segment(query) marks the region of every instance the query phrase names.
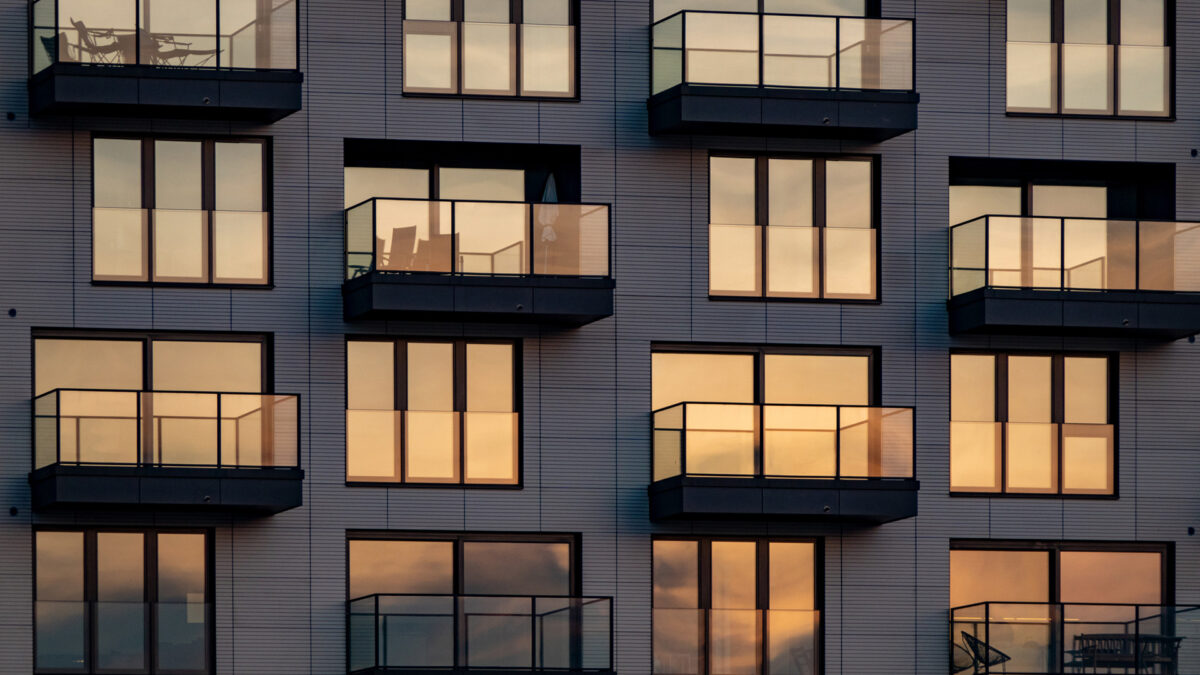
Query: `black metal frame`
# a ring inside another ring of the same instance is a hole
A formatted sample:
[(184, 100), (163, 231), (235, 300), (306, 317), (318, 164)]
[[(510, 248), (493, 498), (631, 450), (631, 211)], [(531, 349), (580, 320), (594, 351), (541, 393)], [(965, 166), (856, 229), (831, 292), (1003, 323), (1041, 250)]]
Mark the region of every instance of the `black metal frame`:
[[(605, 207), (608, 221), (607, 263), (608, 275), (601, 277), (582, 275), (570, 275), (565, 278), (612, 278), (613, 257), (612, 232), (612, 208), (610, 204), (582, 204), (534, 202), (510, 202), (495, 200), (458, 200), (391, 198), (371, 198), (347, 208), (343, 214), (343, 259), (346, 264), (347, 278), (356, 278), (373, 274), (431, 276), (525, 278), (564, 278), (562, 275), (535, 274), (536, 265), (535, 252), (536, 206), (586, 206)], [(376, 203), (380, 201), (422, 202), (432, 204), (447, 203), (451, 205), (450, 229), (451, 242), (456, 241), (457, 227), (455, 210), (458, 203), (483, 204), (515, 204), (527, 206), (529, 228), (526, 232), (530, 244), (526, 256), (529, 272), (525, 274), (467, 274), (456, 270), (457, 250), (451, 245), (449, 265), (450, 272), (405, 271), (379, 270), (376, 265), (377, 250), (370, 251), (370, 267), (358, 271), (353, 277), (349, 276), (351, 255), (367, 255), (368, 252), (349, 251), (349, 216), (350, 212), (367, 204), (372, 203), (372, 236), (378, 230), (378, 209)], [(436, 181), (433, 185), (436, 193)]]
[[(1007, 116), (1016, 117), (1083, 119), (1114, 119), (1144, 121), (1172, 121), (1176, 120), (1177, 80), (1176, 11), (1175, 0), (1164, 0), (1164, 46), (1170, 49), (1168, 94), (1169, 102), (1167, 113), (1161, 116), (1147, 115), (1120, 115), (1119, 110), (1120, 82), (1120, 0), (1108, 0), (1107, 25), (1108, 45), (1114, 47), (1111, 77), (1113, 113), (1109, 114), (1061, 113), (1063, 92), (1062, 47), (1065, 42), (1065, 10), (1064, 0), (1049, 0), (1051, 13), (1051, 39), (1047, 44), (1055, 45), (1055, 65), (1054, 72), (1055, 106), (1058, 112), (1009, 111), (1006, 100), (1005, 112)], [(1008, 44), (1008, 25), (1005, 21), (1005, 43)]]
[[(296, 5), (296, 28), (295, 32), (296, 60), (295, 67), (290, 69), (236, 68), (220, 66), (220, 51), (215, 56), (216, 65), (212, 68), (202, 67), (174, 66), (167, 67), (141, 63), (141, 38), (135, 39), (135, 64), (104, 64), (110, 67), (114, 65), (121, 67), (147, 67), (162, 71), (168, 71), (183, 68), (188, 70), (221, 72), (254, 71), (269, 71), (298, 72), (300, 68), (301, 36), (301, 20), (298, 0), (292, 0)], [(34, 5), (40, 2), (52, 2), (54, 6), (55, 32), (54, 37), (57, 45), (58, 36), (61, 28), (60, 23), (59, 0), (29, 0), (27, 11), (29, 34), (28, 65), (30, 78), (34, 75), (35, 30), (34, 19)], [(140, 0), (127, 0), (135, 5), (135, 35), (142, 30), (141, 10), (142, 6)], [(220, 44), (220, 0), (209, 0), (215, 4), (214, 26), (216, 30), (214, 37)], [(63, 62), (59, 60), (56, 46), (56, 51), (50, 67)]]
[[(83, 586), (85, 599), (81, 601), (87, 605), (85, 652), (88, 664), (87, 669), (33, 669), (37, 675), (96, 673), (109, 672), (96, 669), (95, 654), (97, 625), (94, 610), (97, 592), (97, 535), (101, 533), (135, 533), (144, 535), (143, 560), (144, 564), (143, 591), (147, 612), (144, 636), (146, 669), (140, 672), (157, 675), (195, 675), (195, 670), (175, 671), (156, 668), (157, 656), (157, 623), (152, 619), (157, 600), (157, 534), (202, 534), (205, 538), (205, 594), (206, 620), (205, 624), (206, 662), (203, 673), (213, 673), (216, 665), (215, 622), (215, 567), (214, 538), (212, 530), (199, 528), (124, 527), (43, 525), (35, 526), (30, 541), (30, 558), (32, 562), (32, 581), (31, 626), (36, 627), (37, 586), (37, 533), (42, 532), (60, 532), (79, 533), (83, 535)], [(31, 663), (36, 664), (37, 648), (37, 636), (35, 627), (31, 647)]]
[[(393, 376), (395, 413), (407, 412), (407, 344), (411, 342), (449, 344), (453, 345), (453, 384), (455, 411), (458, 415), (456, 471), (459, 478), (453, 482), (405, 482), (404, 477), (406, 451), (402, 423), (398, 414), (395, 423), (400, 426), (396, 431), (395, 464), (395, 479), (388, 481), (368, 480), (346, 476), (345, 485), (357, 487), (457, 488), (519, 490), (523, 489), (524, 446), (523, 353), (523, 341), (519, 339), (487, 338), (438, 338), (397, 337), (373, 335), (346, 335), (344, 355), (348, 363), (349, 342), (368, 342), (389, 343), (393, 344)], [(516, 462), (516, 481), (512, 483), (468, 483), (464, 472), (466, 447), (464, 430), (466, 406), (466, 348), (468, 344), (508, 345), (512, 347), (513, 361), (513, 413), (517, 415)], [(344, 409), (348, 411), (350, 381), (347, 375), (344, 386)]]
[[(520, 28), (524, 22), (512, 20), (519, 16), (523, 18), (523, 0), (510, 0), (510, 25), (517, 26), (513, 59), (515, 93), (511, 95), (495, 94), (461, 94), (463, 69), (462, 60), (462, 25), (465, 16), (464, 0), (446, 0), (450, 5), (450, 23), (455, 23), (455, 65), (454, 82), (458, 92), (451, 93), (419, 92), (409, 92), (402, 87), (402, 96), (417, 98), (436, 98), (494, 100), (518, 100), (544, 102), (579, 102), (581, 98), (582, 78), (581, 23), (581, 0), (568, 0), (570, 27), (574, 28), (573, 63), (572, 73), (573, 81), (573, 94), (569, 96), (527, 96), (521, 94), (522, 75), (521, 34)], [(407, 21), (407, 9), (405, 5), (403, 21)]]
[[(652, 536), (652, 544), (659, 541), (673, 541), (694, 542), (697, 546), (697, 612), (702, 612), (703, 619), (698, 647), (703, 663), (696, 675), (712, 675), (709, 648), (711, 633), (711, 543), (716, 542), (752, 542), (756, 544), (756, 610), (763, 611), (770, 609), (770, 586), (769, 543), (810, 543), (814, 545), (813, 588), (814, 611), (818, 612), (819, 620), (814, 642), (817, 648), (818, 672), (825, 672), (825, 606), (824, 539), (819, 537), (799, 537), (783, 536), (779, 537), (729, 536), (696, 536), (665, 534)], [(766, 629), (765, 625), (759, 636), (758, 671), (762, 673), (764, 664), (769, 663), (768, 642), (765, 635)], [(652, 589), (656, 587), (652, 552), (650, 583)], [(652, 597), (651, 635), (654, 631)]]
[[(714, 158), (755, 159), (755, 225), (758, 229), (759, 247), (759, 294), (715, 293), (709, 286), (708, 295), (710, 300), (733, 301), (754, 301), (876, 305), (883, 303), (882, 234), (882, 191), (881, 155), (825, 155), (801, 153), (763, 153), (713, 150), (709, 154), (709, 177), (708, 222), (712, 222), (712, 178), (711, 163)], [(871, 229), (875, 232), (874, 289), (872, 298), (837, 298), (825, 297), (825, 276), (826, 264), (823, 243), (825, 239), (827, 194), (826, 165), (827, 161), (862, 161), (871, 163), (872, 184), (871, 189)], [(820, 242), (814, 249), (817, 297), (772, 296), (768, 294), (769, 267), (767, 262), (769, 245), (768, 228), (770, 224), (769, 163), (771, 159), (792, 160), (811, 160), (813, 164), (812, 202), (813, 206), (813, 228), (821, 233)]]
[[(95, 212), (95, 141), (99, 139), (134, 140), (141, 142), (142, 148), (141, 179), (141, 208), (147, 215), (143, 257), (143, 263), (147, 276), (146, 280), (129, 280), (95, 279), (93, 269), (91, 283), (98, 286), (114, 286), (243, 289), (268, 290), (274, 288), (274, 233), (273, 138), (263, 136), (227, 136), (223, 137), (170, 134), (153, 134), (93, 133), (91, 140), (90, 203), (92, 218)], [(202, 208), (208, 218), (205, 242), (205, 267), (209, 282), (196, 282), (154, 281), (154, 225), (152, 215), (155, 209), (156, 157), (155, 146), (157, 141), (201, 142)], [(215, 235), (211, 214), (216, 212), (215, 193), (216, 181), (215, 148), (217, 143), (240, 143), (259, 144), (262, 148), (262, 206), (267, 218), (264, 247), (266, 283), (248, 283), (214, 282), (215, 260)], [(94, 266), (94, 251), (88, 263)]]
[[(1120, 496), (1119, 375), (1120, 355), (1112, 352), (1022, 350), (953, 349), (949, 352), (947, 367), (954, 355), (976, 355), (993, 357), (994, 379), (995, 424), (1000, 425), (999, 489), (995, 491), (955, 490), (951, 485), (950, 492), (951, 497), (984, 497), (1107, 500), (1117, 500)], [(1065, 397), (1064, 364), (1068, 357), (1103, 358), (1107, 361), (1108, 388), (1107, 393), (1107, 424), (1112, 427), (1113, 439), (1111, 472), (1113, 487), (1111, 494), (1063, 493), (1062, 477), (1063, 461), (1062, 427), (1064, 423)], [(1007, 428), (1008, 386), (1007, 359), (1012, 356), (1048, 357), (1052, 359), (1051, 374), (1051, 423), (1057, 426), (1054, 470), (1056, 487), (1054, 492), (1011, 492), (1007, 490), (1008, 435)]]

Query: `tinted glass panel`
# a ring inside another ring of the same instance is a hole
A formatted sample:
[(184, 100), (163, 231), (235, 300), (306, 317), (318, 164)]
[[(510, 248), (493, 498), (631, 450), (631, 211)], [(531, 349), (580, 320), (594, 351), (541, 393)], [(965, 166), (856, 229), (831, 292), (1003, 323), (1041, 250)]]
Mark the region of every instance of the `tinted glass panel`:
[(1045, 551), (950, 550), (950, 607), (957, 607), (986, 601), (1039, 603), (1050, 601), (1049, 572), (1049, 553)]
[(349, 545), (349, 597), (353, 599), (377, 593), (446, 594), (453, 593), (453, 541), (408, 541), (350, 540)]
[(769, 601), (770, 609), (803, 610), (815, 609), (814, 585), (808, 581), (815, 579), (815, 545), (808, 542), (769, 542), (769, 565), (770, 572)]
[(160, 391), (235, 392), (257, 393), (263, 390), (262, 344), (258, 342), (204, 342), (156, 340), (153, 344), (153, 389)]
[(569, 0), (523, 0), (523, 22), (527, 24), (556, 25), (568, 25), (570, 18), (570, 5)]
[(765, 404), (869, 405), (869, 358), (864, 356), (795, 355), (769, 354), (765, 356), (764, 376)]
[(841, 16), (865, 16), (865, 0), (764, 0), (764, 12), (771, 13), (815, 14)]
[(1063, 551), (1060, 555), (1060, 601), (1067, 603), (1138, 604), (1158, 604), (1163, 602), (1162, 581), (1162, 555), (1156, 552), (1127, 552)]
[(1128, 45), (1161, 46), (1165, 43), (1164, 0), (1120, 0), (1120, 28), (1121, 44)]
[(521, 202), (525, 201), (525, 178), (523, 170), (441, 168), (439, 172), (439, 198), (448, 200), (506, 201)]
[(1064, 0), (1064, 34), (1066, 43), (1079, 43), (1106, 44), (1108, 40), (1108, 0)]
[(1050, 357), (1027, 357), (1009, 356), (1008, 361), (1008, 422), (1031, 422), (1047, 423), (1051, 421), (1051, 397), (1052, 393), (1051, 380), (1052, 361)]
[(1007, 38), (1009, 42), (1048, 42), (1051, 38), (1051, 0), (1009, 0), (1006, 4), (1007, 10)]
[(1034, 216), (1045, 216), (1091, 218), (1107, 218), (1107, 189), (1103, 187), (1047, 185), (1033, 185), (1032, 190)]
[(370, 341), (347, 341), (347, 406), (351, 409), (374, 410), (395, 410), (395, 365), (394, 361), (395, 347), (394, 342)]
[(990, 355), (952, 354), (951, 359), (951, 419), (959, 421), (995, 421), (995, 357)]
[(217, 142), (215, 146), (215, 205), (217, 211), (245, 211), (256, 212), (264, 210), (263, 203), (263, 145), (256, 143), (225, 143)]
[(958, 185), (952, 185), (949, 189), (949, 225), (956, 225), (986, 215), (1021, 215), (1021, 187)]
[(699, 606), (698, 585), (698, 544), (694, 541), (655, 540), (653, 544), (653, 604), (656, 609), (683, 608), (694, 608)]
[(75, 601), (82, 600), (84, 596), (83, 549), (84, 541), (83, 534), (79, 532), (57, 532), (44, 531), (36, 533), (37, 579), (36, 590), (38, 601)]
[(144, 551), (144, 535), (140, 533), (114, 533), (102, 532), (97, 534), (96, 552), (97, 582), (95, 615), (96, 635), (96, 667), (108, 670), (139, 670), (145, 668), (145, 630), (146, 614), (144, 579), (145, 566)]
[(181, 210), (194, 210), (202, 208), (202, 146), (201, 142), (179, 141), (155, 141), (155, 205), (158, 209)]
[(142, 145), (140, 140), (96, 138), (94, 142), (94, 206), (98, 208), (123, 208), (138, 209), (142, 207)]
[(516, 542), (482, 542), (468, 541), (463, 543), (463, 592), (467, 594), (498, 595), (567, 595), (571, 594), (570, 577), (570, 546), (566, 543)]
[(1108, 360), (1103, 358), (1066, 357), (1064, 361), (1064, 406), (1064, 422), (1072, 424), (1106, 424), (1108, 420), (1107, 394), (1108, 390)]
[(869, 228), (872, 224), (872, 163), (864, 161), (826, 161), (826, 226), (830, 228)]
[(205, 536), (200, 534), (158, 534), (158, 545), (157, 666), (163, 670), (196, 670), (204, 668), (207, 661), (206, 636), (211, 629), (208, 622)]
[(754, 403), (754, 356), (746, 354), (705, 354), (655, 353), (652, 357), (652, 409), (656, 410), (683, 401), (742, 403)]
[(424, 169), (407, 169), (356, 167), (344, 167), (344, 195), (345, 209), (372, 198), (397, 198), (426, 199), (430, 197), (429, 171)]
[(34, 375), (36, 396), (57, 388), (138, 390), (143, 389), (142, 362), (142, 342), (133, 340), (36, 339), (35, 344), (35, 358)]
[(405, 19), (448, 21), (451, 17), (451, 0), (405, 0)]
[(453, 351), (455, 345), (448, 343), (421, 343), (413, 342), (408, 344), (407, 364), (408, 378), (408, 409), (423, 411), (452, 411), (454, 407), (453, 385), (454, 379)]
[(464, 0), (464, 17), (466, 21), (502, 23), (508, 23), (510, 19), (510, 0)]
[(85, 637), (87, 629), (87, 612), (84, 602), (84, 537), (82, 532), (42, 532), (35, 533), (36, 577), (36, 663), (39, 668), (78, 670), (85, 661)]
[[(769, 225), (778, 225), (811, 227), (813, 223), (813, 202), (812, 198), (813, 160), (793, 160), (769, 159), (768, 166)], [(749, 195), (739, 195), (746, 205), (753, 209), (753, 184)]]

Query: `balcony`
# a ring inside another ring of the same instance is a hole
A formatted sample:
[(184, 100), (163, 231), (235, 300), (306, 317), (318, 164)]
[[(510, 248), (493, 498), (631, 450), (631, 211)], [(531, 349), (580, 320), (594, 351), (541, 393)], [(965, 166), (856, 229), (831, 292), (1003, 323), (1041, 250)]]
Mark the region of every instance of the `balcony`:
[(346, 210), (346, 280), (343, 289), (345, 319), (399, 319), (468, 320), (581, 325), (612, 315), (614, 282), (610, 275), (608, 205), (466, 201), (441, 201), (379, 198), (366, 201)]
[(273, 122), (301, 109), (301, 74), (298, 67), (298, 0), (194, 0), (185, 6), (163, 0), (106, 0), (82, 4), (68, 0), (34, 0), (30, 6), (30, 114), (122, 115)]
[(914, 409), (846, 406), (733, 404), (688, 402), (653, 412), (653, 483), (648, 487), (652, 520), (723, 517), (750, 520), (794, 519), (833, 522), (879, 524), (917, 515), (917, 484), (913, 471)]
[[(96, 601), (35, 601), (35, 673), (124, 673), (168, 672), (202, 674), (212, 673), (210, 653), (214, 623), (212, 603), (182, 599), (168, 602)], [(153, 671), (146, 666), (155, 663)]]
[(950, 229), (951, 297), (949, 304), (951, 332), (1045, 335), (1095, 335), (1173, 340), (1200, 333), (1200, 223), (1079, 218), (1016, 217), (992, 215), (957, 225)]
[(349, 672), (356, 674), (505, 672), (510, 673), (613, 673), (611, 597), (443, 595), (408, 595), (376, 594), (348, 602)]
[(919, 95), (914, 91), (913, 20), (897, 19), (696, 11), (681, 11), (655, 23), (652, 28), (652, 94), (648, 102), (650, 132), (817, 137), (882, 141), (916, 129)]
[(1070, 673), (1200, 675), (1200, 606), (1121, 605), (1117, 604), (1009, 603), (986, 602), (950, 609), (952, 652), (950, 673), (1066, 675)]
[(299, 407), (296, 395), (57, 389), (37, 397), (33, 402), (34, 469), (30, 476), (35, 510), (95, 508), (275, 513), (301, 505), (303, 472), (299, 467)]

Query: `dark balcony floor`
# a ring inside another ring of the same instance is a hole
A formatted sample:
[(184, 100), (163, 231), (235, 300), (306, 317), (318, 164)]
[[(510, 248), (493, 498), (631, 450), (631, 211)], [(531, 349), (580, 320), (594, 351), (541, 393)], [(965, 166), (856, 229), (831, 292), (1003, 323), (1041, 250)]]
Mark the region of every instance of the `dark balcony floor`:
[(920, 483), (914, 479), (810, 479), (677, 476), (655, 482), (648, 487), (651, 520), (691, 519), (796, 520), (840, 523), (881, 524), (917, 515), (917, 493)]
[(483, 321), (556, 324), (568, 326), (580, 326), (612, 315), (614, 281), (610, 278), (531, 276), (496, 277), (418, 273), (407, 274), (372, 272), (346, 282), (343, 286), (344, 312), (346, 320), (371, 319), (389, 319)]
[(919, 93), (908, 92), (750, 87), (681, 84), (653, 96), (648, 100), (649, 128), (651, 134), (684, 133), (729, 135), (770, 135), (882, 141), (916, 129)]
[(303, 74), (297, 71), (267, 70), (222, 70), (198, 68), (165, 68), (152, 66), (55, 63), (29, 79), (30, 110), (32, 115), (65, 114), (240, 120), (274, 122), (301, 109)]
[(38, 511), (58, 509), (99, 508), (146, 510), (175, 510), (272, 514), (301, 506), (304, 471), (298, 468), (189, 468), (79, 465), (56, 464), (34, 470), (29, 477), (32, 493), (33, 508)]
[(1154, 291), (1089, 291), (980, 288), (954, 297), (949, 302), (950, 332), (961, 333), (1122, 337), (1173, 340), (1200, 333), (1200, 294), (1177, 293)]

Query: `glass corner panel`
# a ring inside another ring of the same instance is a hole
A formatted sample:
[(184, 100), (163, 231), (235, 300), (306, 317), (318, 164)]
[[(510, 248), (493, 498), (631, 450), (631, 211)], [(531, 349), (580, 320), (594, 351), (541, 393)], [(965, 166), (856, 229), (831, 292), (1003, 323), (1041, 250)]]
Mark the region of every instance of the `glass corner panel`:
[(366, 274), (374, 270), (376, 249), (375, 232), (375, 220), (376, 200), (371, 200), (352, 207), (346, 211), (346, 231), (345, 236), (346, 258), (346, 279), (352, 279)]
[(534, 273), (542, 275), (577, 276), (609, 276), (609, 207), (600, 205), (549, 204), (534, 204), (533, 209), (533, 233)]
[(1139, 288), (1145, 290), (1184, 292), (1200, 292), (1200, 223), (1153, 222), (1143, 221), (1138, 224)]
[(652, 84), (652, 94), (656, 94), (681, 84), (683, 80), (683, 28), (684, 14), (679, 14), (657, 23), (652, 27), (653, 45)]
[(840, 88), (871, 90), (900, 90), (907, 91), (913, 89), (913, 33), (911, 21), (894, 20), (841, 18), (838, 22), (838, 72)]
[(951, 295), (959, 295), (985, 286), (986, 278), (986, 234), (988, 219), (984, 217), (952, 227), (950, 231), (951, 243)]

